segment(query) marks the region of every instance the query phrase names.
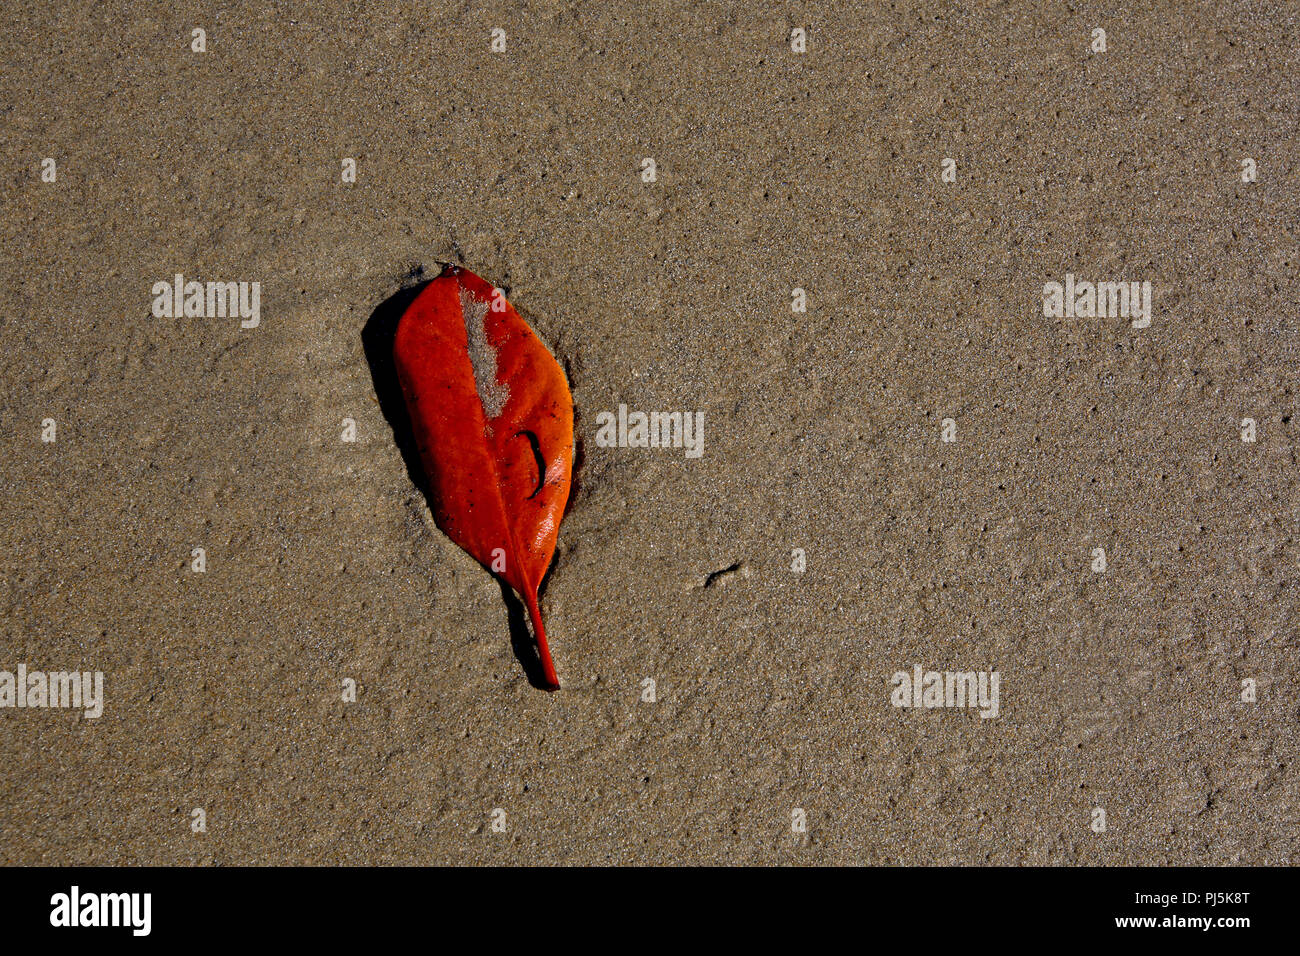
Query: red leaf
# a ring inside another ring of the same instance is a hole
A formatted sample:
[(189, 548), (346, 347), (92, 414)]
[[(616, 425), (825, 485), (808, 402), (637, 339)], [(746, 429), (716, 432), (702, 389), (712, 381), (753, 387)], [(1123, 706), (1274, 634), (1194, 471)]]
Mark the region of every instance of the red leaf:
[(394, 342), (395, 367), (408, 407), (438, 526), (457, 544), (512, 587), (528, 606), (546, 681), (555, 689), (559, 687), (539, 610), (537, 592), (552, 557), (570, 487), (573, 452), (573, 403), (563, 371), (544, 345), (498, 290), (468, 270), (449, 266), (413, 300), (399, 322)]

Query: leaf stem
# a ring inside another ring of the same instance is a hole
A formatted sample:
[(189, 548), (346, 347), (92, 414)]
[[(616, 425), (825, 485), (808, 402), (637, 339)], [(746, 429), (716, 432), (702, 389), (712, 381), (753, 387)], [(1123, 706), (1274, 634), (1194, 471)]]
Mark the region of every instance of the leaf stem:
[(549, 685), (547, 690), (559, 690), (560, 686), (553, 664), (536, 595), (530, 592), (525, 594), (525, 598), (537, 643), (544, 676)]

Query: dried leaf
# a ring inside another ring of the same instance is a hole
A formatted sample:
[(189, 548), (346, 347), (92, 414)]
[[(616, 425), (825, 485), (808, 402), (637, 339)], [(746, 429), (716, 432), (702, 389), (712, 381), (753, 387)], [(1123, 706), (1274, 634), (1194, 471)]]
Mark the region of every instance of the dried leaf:
[(553, 690), (559, 687), (538, 606), (538, 589), (551, 560), (570, 487), (573, 452), (573, 403), (564, 373), (549, 351), (499, 291), (470, 271), (449, 265), (411, 304), (399, 322), (394, 342), (394, 359), (420, 453), (437, 524), (456, 543), (511, 586), (528, 606), (544, 675)]

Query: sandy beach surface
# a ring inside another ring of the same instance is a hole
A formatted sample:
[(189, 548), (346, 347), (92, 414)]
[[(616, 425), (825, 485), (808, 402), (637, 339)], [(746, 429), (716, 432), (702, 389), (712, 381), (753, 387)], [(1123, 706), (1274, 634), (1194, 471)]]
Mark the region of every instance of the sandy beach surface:
[[(0, 45), (0, 235), (0, 669), (103, 672), (103, 711), (0, 708), (0, 862), (28, 864), (667, 864), (1289, 864), (1300, 851), (1297, 478), (1300, 13), (1289, 3), (791, 3), (309, 3), (19, 5), (9, 0)], [(454, 261), (500, 286), (567, 370), (574, 399), (580, 466), (542, 602), (563, 690), (536, 690), (515, 648), (500, 585), (438, 530), (393, 428), (377, 340), (404, 294)], [(598, 446), (596, 416), (619, 408), (703, 413), (704, 450)], [(1044, 286), (1067, 278), (1151, 284), (1151, 319), (1044, 316)], [(894, 674), (916, 669), (998, 674), (998, 709), (895, 707)], [(258, 325), (229, 316), (155, 317), (153, 286), (185, 280), (260, 283)]]

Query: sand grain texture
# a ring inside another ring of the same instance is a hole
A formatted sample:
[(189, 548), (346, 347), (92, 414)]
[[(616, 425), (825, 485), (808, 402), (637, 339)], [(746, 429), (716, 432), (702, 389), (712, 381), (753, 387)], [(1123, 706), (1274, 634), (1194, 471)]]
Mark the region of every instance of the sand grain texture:
[[(738, 3), (232, 4), (218, 11), (78, 3), (18, 8), (0, 34), (4, 256), (0, 263), (0, 613), (1, 665), (104, 670), (108, 701), (99, 721), (60, 711), (0, 711), (0, 863), (1287, 863), (1300, 847), (1296, 641), (1297, 494), (1298, 12), (1288, 3), (1159, 3), (1149, 10), (1063, 3), (794, 5), (767, 14)], [(435, 527), (380, 407), (360, 334), (377, 306), (453, 261), (498, 284), (570, 373), (582, 467), (543, 603), (563, 692), (533, 690), (512, 650), (500, 588)], [(915, 665), (1002, 673), (1001, 717), (890, 707), (889, 674)], [(1154, 323), (1041, 317), (1041, 288), (1065, 275), (1154, 283)], [(179, 272), (198, 280), (261, 281), (261, 324), (150, 316), (150, 286)], [(705, 412), (706, 453), (596, 447), (594, 416), (619, 407)], [(749, 572), (705, 589), (707, 575), (741, 561)], [(808, 27), (809, 53), (790, 52), (789, 29)], [(208, 53), (189, 52), (192, 27), (207, 29)], [(507, 53), (489, 53), (491, 27), (507, 30)], [(1108, 29), (1108, 52), (1089, 53), (1093, 27)], [(791, 833), (791, 808), (807, 809), (808, 834)], [(357, 704), (339, 700), (343, 677), (360, 682)], [(791, 313), (792, 288), (808, 290), (808, 314)], [(1238, 438), (1244, 416), (1260, 423), (1255, 445)], [(58, 159), (57, 183), (39, 181), (44, 156)], [(1257, 159), (1258, 182), (1240, 182), (1241, 158)], [(44, 417), (59, 421), (59, 441), (39, 442)], [(341, 158), (357, 159), (357, 183), (340, 182)], [(205, 575), (187, 570), (196, 546), (209, 554)], [(940, 182), (942, 158), (957, 159), (958, 182)], [(190, 833), (192, 808), (207, 810), (208, 832)], [(1259, 681), (1258, 703), (1238, 700), (1246, 677)], [(657, 680), (657, 704), (640, 702), (642, 679)], [(792, 548), (807, 549), (807, 572), (790, 572)], [(339, 442), (344, 417), (357, 421), (358, 442)], [(1107, 573), (1089, 570), (1094, 547), (1107, 549)], [(1104, 835), (1087, 826), (1096, 806), (1108, 811)], [(642, 158), (656, 159), (658, 182), (641, 182)], [(490, 832), (495, 807), (508, 811), (507, 833)], [(959, 441), (938, 441), (950, 416)]]

